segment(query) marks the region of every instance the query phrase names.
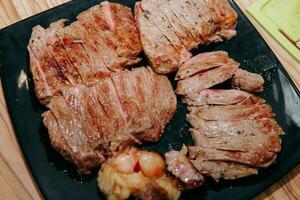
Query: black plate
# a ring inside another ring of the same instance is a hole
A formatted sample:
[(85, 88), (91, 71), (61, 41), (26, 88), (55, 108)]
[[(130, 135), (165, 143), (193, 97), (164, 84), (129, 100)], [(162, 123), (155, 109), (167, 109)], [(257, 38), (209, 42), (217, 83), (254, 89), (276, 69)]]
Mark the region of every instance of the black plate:
[[(103, 198), (96, 185), (97, 170), (91, 177), (79, 177), (76, 173), (76, 169), (52, 149), (48, 137), (47, 131), (42, 123), (40, 114), (46, 109), (38, 103), (35, 96), (32, 78), (29, 72), (29, 59), (26, 47), (31, 34), (31, 28), (38, 24), (47, 27), (51, 22), (63, 18), (73, 20), (78, 13), (100, 2), (95, 0), (84, 0), (71, 2), (15, 24), (0, 31), (0, 55), (1, 77), (8, 107), (13, 125), (21, 147), (33, 175), (46, 199), (60, 200), (90, 199), (99, 199)], [(300, 116), (299, 93), (284, 69), (265, 42), (240, 10), (231, 2), (239, 15), (238, 26), (238, 36), (229, 41), (202, 48), (194, 53), (217, 50), (227, 50), (231, 57), (240, 62), (243, 68), (262, 74), (266, 80), (266, 87), (262, 95), (273, 108), (276, 114), (276, 119), (286, 132), (282, 139), (282, 150), (278, 157), (277, 162), (266, 170), (260, 170), (259, 175), (234, 181), (222, 181), (218, 184), (209, 181), (200, 189), (183, 194), (181, 199), (237, 199), (249, 199), (264, 190), (300, 162)], [(178, 98), (178, 111), (172, 122), (168, 125), (162, 138), (159, 143), (143, 147), (156, 150), (162, 153), (174, 148), (179, 149), (183, 143), (191, 144), (191, 139), (188, 130), (189, 126), (185, 120), (186, 109)], [(18, 79), (22, 69), (29, 76), (29, 89), (18, 87)], [(133, 8), (135, 1), (128, 1), (124, 0), (118, 2)], [(173, 74), (169, 77), (173, 81)]]

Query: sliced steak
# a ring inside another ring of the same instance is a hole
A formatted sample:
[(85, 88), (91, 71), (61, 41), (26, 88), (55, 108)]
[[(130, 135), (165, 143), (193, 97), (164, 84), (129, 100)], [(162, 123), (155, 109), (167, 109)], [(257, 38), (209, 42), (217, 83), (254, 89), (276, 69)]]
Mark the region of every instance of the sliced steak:
[(241, 164), (232, 162), (217, 161), (213, 161), (207, 160), (207, 158), (200, 155), (194, 160), (189, 161), (193, 164), (193, 165), (200, 173), (211, 177), (217, 182), (222, 178), (227, 180), (231, 180), (258, 174), (258, 169), (250, 167), (246, 165)]
[(199, 156), (207, 157), (207, 160), (214, 161), (224, 161), (235, 162), (255, 167), (265, 167), (265, 168), (269, 166), (275, 161), (276, 157), (276, 153), (262, 150), (258, 149), (258, 150), (246, 152), (234, 151), (217, 150), (215, 149), (206, 148), (198, 146), (191, 146), (193, 147), (189, 147), (189, 153), (191, 157), (191, 158), (195, 158)]
[(179, 81), (177, 86), (176, 93), (185, 96), (191, 96), (202, 91), (203, 90), (211, 87), (221, 83), (231, 78), (237, 69), (239, 65), (239, 64), (233, 61), (231, 61), (231, 62), (227, 64), (220, 67), (203, 72), (198, 73), (195, 75), (189, 78), (184, 79)]
[(221, 41), (224, 39), (229, 39), (236, 34), (235, 28), (237, 15), (230, 6), (227, 0), (220, 1), (207, 2), (204, 0), (197, 1), (193, 0), (165, 0), (161, 1), (157, 0), (144, 0), (135, 4), (135, 14), (140, 34), (140, 38), (144, 51), (150, 62), (154, 70), (158, 73), (166, 74), (177, 70), (191, 55), (186, 50), (190, 50), (200, 45), (206, 45), (213, 42)]
[(266, 101), (249, 93), (240, 90), (236, 90), (232, 89), (233, 90), (212, 89), (205, 89), (200, 92), (188, 97), (183, 98), (183, 102), (190, 106), (194, 106), (213, 105), (229, 105), (240, 104), (245, 105), (258, 104), (262, 104)]
[(206, 148), (216, 149), (221, 150), (236, 151), (247, 152), (254, 151), (258, 149), (265, 151), (275, 152), (280, 152), (281, 148), (281, 142), (280, 138), (276, 135), (268, 135), (260, 133), (243, 134), (231, 135), (217, 135), (207, 134), (199, 130), (191, 129), (193, 139), (195, 146), (200, 146)]
[(178, 80), (184, 79), (196, 74), (197, 73), (214, 68), (222, 66), (228, 63), (229, 61), (228, 53), (224, 51), (217, 51), (213, 52), (208, 52), (199, 54), (195, 56), (180, 66), (175, 79)]
[(174, 176), (178, 177), (184, 184), (186, 188), (190, 189), (195, 188), (201, 186), (204, 182), (204, 178), (193, 166), (190, 161), (187, 157), (187, 150), (188, 149), (184, 148), (179, 152), (173, 150), (166, 153), (165, 155), (167, 167), (167, 170), (171, 172)]
[(214, 136), (224, 135), (226, 136), (244, 134), (248, 135), (252, 133), (256, 134), (256, 133), (260, 134), (273, 135), (283, 135), (284, 133), (281, 127), (277, 123), (274, 119), (265, 118), (252, 120), (253, 119), (240, 120), (218, 121), (210, 121), (204, 120), (200, 118), (196, 115), (192, 113), (187, 115), (187, 119), (192, 126), (197, 129), (207, 134)]
[[(70, 84), (66, 79), (62, 72), (61, 72), (59, 67), (55, 59), (52, 55), (48, 47), (47, 42), (47, 37), (46, 30), (40, 26), (35, 26), (33, 29), (30, 41), (28, 46), (30, 58), (30, 60), (33, 65), (30, 66), (32, 72), (40, 73), (42, 74), (35, 74), (34, 77), (42, 77), (36, 80), (45, 81), (44, 84), (39, 83), (35, 82), (36, 91), (41, 103), (48, 103), (51, 96), (49, 95), (54, 95), (59, 93), (61, 87)], [(44, 85), (46, 88), (44, 89), (40, 88)]]
[(164, 74), (177, 70), (178, 66), (183, 63), (180, 60), (180, 56), (177, 50), (167, 38), (163, 34), (153, 21), (151, 21), (141, 7), (140, 2), (135, 4), (135, 15), (137, 22), (137, 26), (140, 34), (140, 38), (143, 48), (144, 52), (148, 58), (151, 65), (156, 72)]
[(264, 84), (264, 80), (262, 76), (258, 74), (248, 72), (248, 71), (240, 69), (238, 69), (231, 80), (231, 84), (233, 88), (235, 88), (243, 90), (249, 92), (262, 92), (264, 88), (263, 86)]
[(135, 25), (135, 21), (130, 9), (119, 4), (106, 2), (99, 4), (78, 15), (78, 20), (67, 26), (64, 24), (66, 20), (59, 20), (51, 24), (49, 28), (45, 29), (39, 25), (34, 28), (29, 42), (28, 49), (30, 58), (31, 70), (33, 74), (36, 87), (37, 96), (42, 104), (47, 104), (52, 96), (59, 94), (64, 87), (71, 85), (76, 86), (81, 83), (90, 85), (102, 78), (106, 77), (115, 72), (124, 70), (124, 67), (134, 65), (140, 61), (139, 54), (142, 50), (137, 29)]
[(193, 107), (189, 107), (189, 110), (198, 117), (204, 120), (216, 121), (218, 120), (222, 121), (233, 120), (240, 120), (249, 119), (249, 120), (266, 118), (271, 117), (275, 115), (272, 111), (272, 109), (270, 105), (264, 104), (260, 104), (262, 105), (240, 105), (218, 106), (211, 106)]
[[(51, 99), (49, 106), (49, 110), (43, 116), (45, 125), (49, 131), (51, 141), (55, 149), (65, 157), (76, 165), (82, 173), (89, 173), (92, 168), (97, 166), (107, 157), (131, 145), (156, 141), (160, 138), (165, 126), (172, 118), (176, 110), (176, 97), (169, 81), (167, 77), (156, 74), (150, 69), (142, 67), (129, 71), (119, 72), (109, 77), (103, 79), (89, 86), (83, 85), (79, 85), (75, 87), (65, 87), (62, 91), (62, 96), (56, 96)], [(59, 141), (58, 137), (64, 139)]]

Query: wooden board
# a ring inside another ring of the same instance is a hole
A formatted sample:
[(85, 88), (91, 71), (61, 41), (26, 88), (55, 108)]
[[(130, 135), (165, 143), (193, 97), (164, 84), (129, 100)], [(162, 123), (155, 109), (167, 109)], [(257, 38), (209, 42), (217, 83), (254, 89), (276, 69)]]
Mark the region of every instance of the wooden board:
[[(0, 90), (0, 173), (0, 199), (6, 200), (7, 199), (13, 200), (15, 199), (30, 200), (34, 199), (38, 200), (42, 198), (38, 189), (27, 168), (23, 157), (14, 134), (14, 132), (9, 118), (5, 101), (1, 85)], [(30, 16), (68, 1), (69, 0), (0, 0), (0, 29), (13, 23)], [(300, 185), (296, 183), (300, 181), (300, 165), (255, 199), (260, 200), (264, 199), (267, 200), (300, 199)], [(254, 23), (255, 26), (273, 50), (296, 84), (300, 90), (300, 64), (298, 63), (286, 52), (256, 23)], [(235, 0), (238, 5), (244, 10), (247, 5), (251, 4), (252, 0)], [(245, 13), (248, 17), (250, 16), (246, 13)], [(254, 21), (250, 18), (252, 22)]]

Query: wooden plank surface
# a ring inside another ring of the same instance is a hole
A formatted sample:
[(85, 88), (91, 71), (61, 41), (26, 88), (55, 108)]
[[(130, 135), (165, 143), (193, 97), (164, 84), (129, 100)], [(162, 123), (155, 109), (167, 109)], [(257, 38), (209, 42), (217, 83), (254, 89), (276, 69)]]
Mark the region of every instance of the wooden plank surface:
[[(3, 200), (20, 200), (18, 199), (27, 200), (36, 200), (43, 199), (27, 168), (23, 157), (14, 134), (8, 114), (6, 105), (2, 89), (0, 85), (0, 168), (0, 199)], [(69, 0), (0, 0), (0, 29), (13, 23), (30, 16), (58, 5), (68, 1)], [(255, 198), (258, 200), (267, 200), (300, 199), (300, 165), (299, 165), (271, 187), (257, 197)], [(294, 81), (299, 89), (300, 87), (300, 64), (298, 63), (286, 52), (256, 23), (250, 18), (251, 20), (275, 53)], [(244, 10), (247, 5), (251, 4), (252, 0), (235, 0), (238, 5)]]

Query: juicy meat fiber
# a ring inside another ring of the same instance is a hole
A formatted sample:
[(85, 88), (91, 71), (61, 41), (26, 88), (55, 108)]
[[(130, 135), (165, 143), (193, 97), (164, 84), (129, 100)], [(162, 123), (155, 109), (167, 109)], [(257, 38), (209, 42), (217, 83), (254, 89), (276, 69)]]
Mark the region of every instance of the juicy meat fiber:
[(141, 67), (133, 70), (116, 73), (111, 77), (105, 78), (90, 86), (80, 85), (76, 87), (70, 87), (62, 89), (62, 96), (57, 96), (53, 97), (48, 106), (50, 110), (43, 114), (45, 126), (48, 128), (52, 146), (67, 159), (73, 162), (78, 168), (81, 173), (89, 173), (92, 168), (97, 166), (113, 153), (123, 149), (128, 146), (134, 144), (139, 144), (143, 142), (156, 142), (160, 137), (163, 132), (165, 126), (172, 118), (176, 110), (176, 98), (171, 85), (167, 77), (155, 74), (150, 68)]
[(195, 48), (199, 45), (206, 45), (212, 43), (230, 39), (236, 35), (235, 29), (236, 25), (237, 14), (231, 7), (227, 0), (212, 0), (208, 1), (204, 0), (144, 0), (137, 2), (135, 6), (135, 15), (142, 45), (145, 53), (149, 60), (154, 71), (158, 73), (165, 74), (175, 71), (185, 62), (191, 58), (189, 51)]
[(248, 72), (248, 71), (240, 69), (238, 69), (235, 74), (231, 80), (231, 84), (233, 88), (235, 88), (243, 90), (249, 92), (262, 92), (264, 88), (263, 86), (264, 84), (264, 80), (262, 76), (258, 74)]
[(124, 70), (126, 66), (133, 65), (140, 61), (139, 54), (142, 50), (134, 18), (130, 9), (119, 4), (113, 3), (109, 3), (106, 1), (87, 10), (77, 16), (78, 20), (67, 26), (63, 24), (68, 20), (60, 20), (51, 24), (49, 28), (45, 29), (39, 25), (33, 28), (31, 37), (28, 46), (30, 61), (30, 68), (34, 78), (35, 88), (37, 96), (41, 103), (47, 104), (52, 96), (59, 94), (64, 86), (76, 86), (80, 84), (90, 84), (102, 78), (109, 76), (114, 72)]

